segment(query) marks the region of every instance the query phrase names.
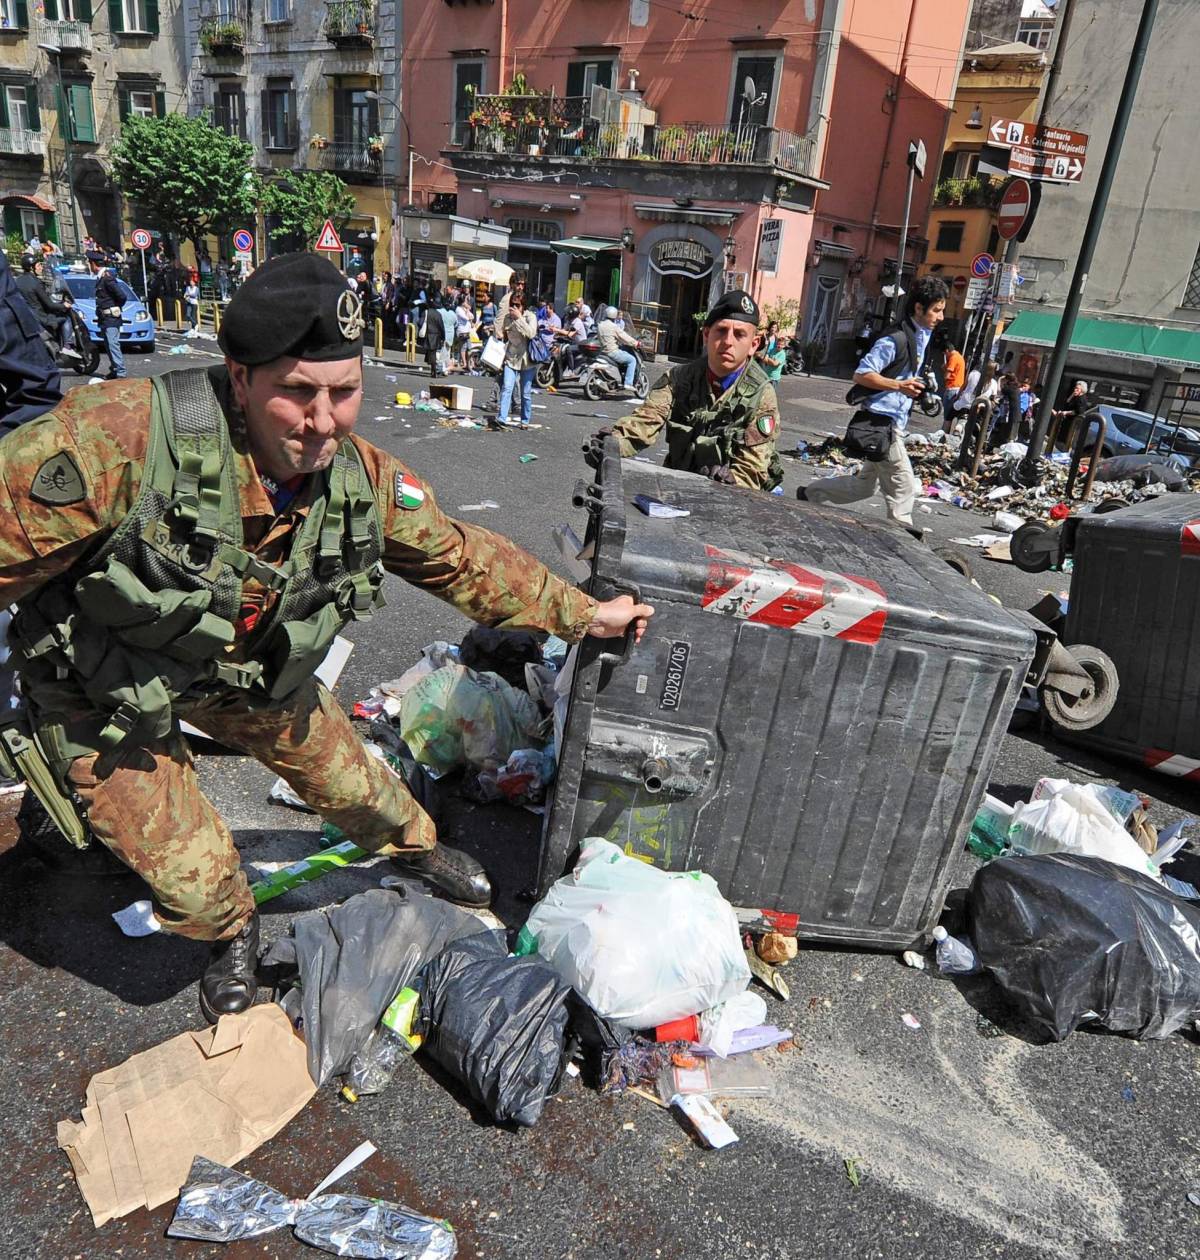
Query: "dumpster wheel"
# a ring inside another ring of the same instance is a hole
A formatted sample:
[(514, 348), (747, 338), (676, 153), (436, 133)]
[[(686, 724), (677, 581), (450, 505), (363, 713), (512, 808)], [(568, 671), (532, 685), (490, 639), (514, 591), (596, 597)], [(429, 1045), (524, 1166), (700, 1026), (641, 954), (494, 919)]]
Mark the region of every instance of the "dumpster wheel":
[(1091, 729), (1104, 720), (1112, 710), (1119, 690), (1119, 682), (1117, 670), (1111, 658), (1100, 649), (1086, 644), (1071, 644), (1066, 649), (1075, 661), (1090, 677), (1091, 685), (1077, 698), (1044, 684), (1041, 691), (1042, 702), (1048, 717), (1054, 725), (1066, 731), (1075, 732)]
[(1018, 528), (1012, 535), (1010, 541), (1010, 554), (1014, 564), (1023, 571), (1031, 573), (1043, 572), (1049, 570), (1052, 564), (1051, 551), (1044, 546), (1039, 546), (1045, 535), (1050, 532), (1050, 527), (1039, 521), (1029, 521)]

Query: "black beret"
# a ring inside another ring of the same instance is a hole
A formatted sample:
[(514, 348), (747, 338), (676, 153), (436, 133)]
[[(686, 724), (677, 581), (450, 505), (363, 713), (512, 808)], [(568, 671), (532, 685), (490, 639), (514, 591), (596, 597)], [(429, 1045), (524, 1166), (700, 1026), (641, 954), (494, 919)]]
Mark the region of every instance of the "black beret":
[(731, 290), (722, 295), (709, 310), (704, 322), (704, 327), (709, 327), (722, 320), (731, 319), (750, 323), (756, 326), (761, 322), (759, 309), (753, 298), (744, 290)]
[(245, 365), (259, 365), (284, 357), (323, 361), (351, 359), (361, 355), (364, 320), (361, 298), (349, 288), (345, 276), (330, 262), (310, 252), (276, 256), (258, 268), (238, 289), (226, 309), (218, 338), (221, 348), (230, 359)]

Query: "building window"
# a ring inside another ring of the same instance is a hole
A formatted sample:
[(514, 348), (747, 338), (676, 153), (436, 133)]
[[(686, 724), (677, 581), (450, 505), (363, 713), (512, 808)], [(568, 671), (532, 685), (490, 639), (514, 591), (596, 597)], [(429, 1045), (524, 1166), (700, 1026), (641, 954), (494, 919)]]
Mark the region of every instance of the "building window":
[(0, 29), (28, 29), (28, 7), (27, 0), (0, 0)]
[(153, 84), (139, 83), (117, 83), (119, 119), (123, 122), (131, 116), (142, 117), (161, 117), (165, 115), (165, 95), (162, 90), (156, 89)]
[[(38, 130), (31, 122), (30, 97), (33, 91), (29, 85), (8, 84), (3, 86), (0, 102), (0, 125), (18, 132)], [(36, 99), (33, 103), (36, 110)]]
[(1035, 20), (1023, 20), (1019, 23), (1016, 35), (1016, 40), (1027, 44), (1036, 50), (1043, 50), (1049, 47), (1051, 40), (1053, 28), (1053, 21)]
[(592, 88), (597, 85), (606, 88), (612, 88), (615, 68), (614, 59), (610, 59), (576, 61), (569, 63), (566, 84), (566, 96), (591, 98)]
[(938, 231), (934, 247), (934, 252), (956, 253), (961, 249), (965, 225), (964, 221), (942, 221), (938, 226)]
[(470, 126), (467, 120), (474, 106), (474, 95), (484, 91), (485, 75), (485, 63), (481, 61), (461, 61), (455, 63), (454, 82), (454, 123), (450, 143), (461, 145), (467, 144), (469, 138)]
[(131, 115), (141, 117), (155, 117), (154, 91), (146, 90), (134, 90), (129, 92), (129, 110)]
[(1200, 309), (1200, 248), (1198, 248), (1185, 289), (1184, 296), (1180, 306), (1190, 309)]
[(778, 65), (778, 58), (769, 54), (739, 55), (735, 60), (730, 117), (730, 127), (735, 129), (757, 125), (769, 125), (773, 115)]
[(60, 97), (60, 124), (71, 141), (83, 143), (95, 143), (96, 135), (92, 103), (91, 84), (87, 82), (81, 83), (66, 83), (66, 101), (64, 110)]
[(356, 151), (361, 150), (365, 151), (370, 137), (379, 134), (378, 101), (367, 96), (367, 88), (340, 88), (335, 90), (334, 103), (334, 144), (349, 146)]
[(559, 223), (552, 221), (523, 218), (507, 218), (504, 225), (511, 229), (512, 236), (528, 240), (540, 240), (547, 241), (558, 240), (562, 238), (562, 227)]
[(109, 0), (110, 14), (110, 24), (114, 17), (119, 18), (119, 25), (113, 29), (127, 33), (158, 34), (158, 0)]
[(262, 134), (262, 146), (268, 150), (295, 150), (298, 146), (298, 130), (295, 89), (289, 81), (268, 81), (268, 86), (261, 92)]
[(268, 23), (281, 23), (290, 21), (291, 17), (289, 0), (267, 0), (264, 20)]
[(214, 101), (214, 124), (227, 134), (244, 140), (246, 137), (244, 92), (240, 85), (218, 85)]

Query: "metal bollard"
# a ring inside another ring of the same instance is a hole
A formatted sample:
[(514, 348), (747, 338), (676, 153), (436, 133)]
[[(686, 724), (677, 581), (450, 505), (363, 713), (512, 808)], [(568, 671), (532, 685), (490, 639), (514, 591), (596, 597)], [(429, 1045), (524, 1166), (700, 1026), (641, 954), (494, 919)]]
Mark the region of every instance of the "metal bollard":
[(377, 317), (374, 321), (374, 337), (375, 353), (377, 357), (382, 358), (384, 345), (384, 328), (382, 319)]
[(219, 302), (215, 300), (212, 305), (213, 313), (213, 325), (214, 333), (219, 332), (220, 328), (220, 309)]
[(411, 323), (405, 324), (405, 351), (408, 363), (416, 363), (416, 347), (417, 337), (415, 324)]
[[(973, 403), (969, 410), (956, 467), (967, 471), (970, 478), (976, 479), (990, 430), (993, 407), (990, 400), (980, 399)], [(968, 459), (967, 439), (973, 434), (972, 425), (976, 425), (974, 450)]]
[(1074, 444), (1069, 472), (1064, 494), (1065, 500), (1075, 500), (1073, 492), (1083, 455), (1091, 420), (1094, 418), (1097, 424), (1097, 433), (1089, 455), (1089, 467), (1083, 483), (1082, 493), (1077, 498), (1081, 501), (1086, 501), (1090, 494), (1095, 480), (1107, 431), (1107, 420), (1097, 412), (1093, 416), (1085, 417), (1085, 423), (1081, 424)]
[(182, 330), (184, 323), (182, 311), (182, 302), (176, 298), (175, 303), (175, 323), (177, 331)]
[(156, 325), (161, 327), (164, 321), (163, 303), (161, 298), (155, 298), (156, 321)]

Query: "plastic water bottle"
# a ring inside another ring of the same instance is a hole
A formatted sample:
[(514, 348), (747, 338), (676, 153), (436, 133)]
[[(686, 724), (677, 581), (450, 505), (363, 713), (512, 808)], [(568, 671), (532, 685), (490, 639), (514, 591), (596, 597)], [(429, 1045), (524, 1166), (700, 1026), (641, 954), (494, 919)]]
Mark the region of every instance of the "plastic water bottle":
[(936, 944), (936, 959), (939, 971), (945, 974), (974, 974), (982, 970), (978, 958), (972, 947), (955, 937), (949, 935), (944, 927), (939, 925), (933, 929), (933, 937)]
[(418, 1011), (419, 993), (410, 987), (400, 991), (386, 1010), (379, 1025), (363, 1047), (353, 1058), (341, 1093), (347, 1101), (357, 1102), (360, 1097), (381, 1092), (387, 1087), (400, 1064), (414, 1053), (421, 1043), (421, 1036), (411, 1032)]

